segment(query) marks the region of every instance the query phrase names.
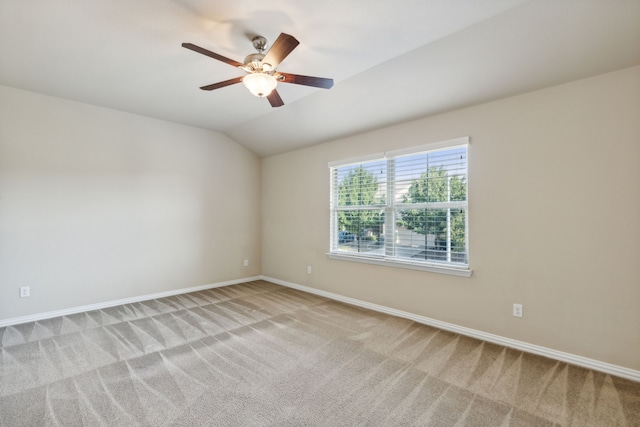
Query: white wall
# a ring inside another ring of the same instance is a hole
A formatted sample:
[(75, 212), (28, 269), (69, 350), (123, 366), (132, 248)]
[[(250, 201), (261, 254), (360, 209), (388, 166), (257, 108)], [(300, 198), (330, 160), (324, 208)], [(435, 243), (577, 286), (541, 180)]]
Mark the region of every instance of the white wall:
[[(4, 319), (253, 276), (260, 273), (260, 192), (259, 187), (260, 159), (222, 134), (0, 86), (0, 320)], [(32, 297), (18, 299), (19, 286), (30, 286)], [(243, 268), (242, 260), (250, 259), (250, 268)]]
[[(268, 276), (518, 340), (638, 370), (640, 366), (640, 159), (640, 66), (396, 126), (264, 159), (262, 165), (263, 218), (262, 273)], [(468, 278), (328, 259), (329, 213), (329, 185), (328, 162), (449, 139), (470, 135), (469, 161), (470, 263), (474, 275)], [(512, 303), (524, 304), (524, 318), (511, 317)], [(313, 266), (313, 275), (306, 275), (306, 265)]]

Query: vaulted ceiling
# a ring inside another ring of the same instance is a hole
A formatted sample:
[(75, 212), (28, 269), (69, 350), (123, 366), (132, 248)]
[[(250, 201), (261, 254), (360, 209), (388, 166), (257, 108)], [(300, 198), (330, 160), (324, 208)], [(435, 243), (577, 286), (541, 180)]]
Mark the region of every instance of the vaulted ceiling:
[[(640, 64), (640, 0), (326, 0), (319, 2), (292, 0), (273, 0), (261, 3), (249, 0), (90, 0), (0, 0), (0, 84), (221, 132), (263, 157), (417, 118)], [(253, 49), (250, 38), (260, 34), (272, 42), (282, 32), (294, 35), (301, 43), (277, 68), (290, 73), (333, 78), (336, 86), (329, 90), (281, 83), (277, 88), (286, 105), (273, 109), (266, 100), (254, 97), (241, 84), (207, 92), (198, 87), (244, 74), (236, 68), (180, 47), (187, 41), (241, 62)]]

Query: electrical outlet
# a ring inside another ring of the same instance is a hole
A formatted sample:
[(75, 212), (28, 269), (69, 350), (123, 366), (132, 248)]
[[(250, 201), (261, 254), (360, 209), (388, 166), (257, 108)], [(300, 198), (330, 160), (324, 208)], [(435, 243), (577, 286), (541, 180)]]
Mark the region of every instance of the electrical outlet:
[(523, 317), (523, 308), (522, 304), (515, 304), (514, 302), (513, 307), (513, 316), (518, 317)]
[(25, 287), (20, 287), (20, 298), (30, 297), (30, 287), (28, 286), (23, 286)]
[(307, 266), (307, 274), (311, 274), (312, 273), (312, 269), (311, 266)]
[(249, 265), (249, 261), (250, 260), (246, 259), (244, 261), (244, 267), (248, 267)]

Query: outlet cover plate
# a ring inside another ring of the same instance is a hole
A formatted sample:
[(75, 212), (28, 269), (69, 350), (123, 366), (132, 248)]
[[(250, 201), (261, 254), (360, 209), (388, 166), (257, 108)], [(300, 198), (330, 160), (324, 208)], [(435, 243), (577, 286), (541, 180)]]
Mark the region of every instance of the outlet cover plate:
[(522, 304), (513, 304), (513, 316), (518, 317), (523, 317), (523, 308)]

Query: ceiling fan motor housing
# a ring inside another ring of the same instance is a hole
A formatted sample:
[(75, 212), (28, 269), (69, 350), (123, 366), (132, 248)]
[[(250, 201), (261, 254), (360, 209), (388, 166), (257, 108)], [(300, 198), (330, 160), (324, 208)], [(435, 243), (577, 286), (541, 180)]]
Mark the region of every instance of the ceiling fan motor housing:
[(263, 69), (262, 68), (262, 61), (265, 55), (261, 53), (253, 53), (246, 56), (244, 60), (245, 67), (247, 67), (251, 72)]

